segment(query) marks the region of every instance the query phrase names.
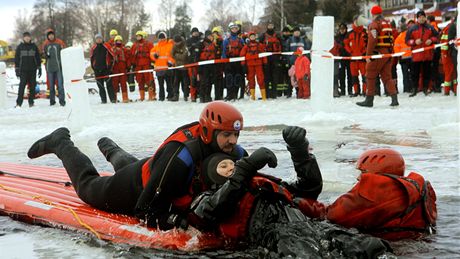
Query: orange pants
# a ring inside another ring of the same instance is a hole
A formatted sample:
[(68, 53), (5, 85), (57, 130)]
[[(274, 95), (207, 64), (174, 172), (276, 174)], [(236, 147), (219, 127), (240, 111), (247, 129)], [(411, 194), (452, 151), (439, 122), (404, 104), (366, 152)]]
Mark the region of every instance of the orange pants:
[[(118, 93), (120, 88), (121, 88), (122, 93), (128, 92), (127, 91), (127, 75), (123, 75), (121, 76), (113, 77), (112, 79), (114, 91), (116, 93)], [(115, 67), (114, 66), (112, 73), (115, 74), (122, 73), (126, 73), (126, 69), (125, 68), (119, 69)]]
[(298, 88), (298, 98), (305, 99), (306, 99), (310, 98), (310, 84), (309, 80), (306, 80), (306, 81), (302, 78), (297, 80)]
[(249, 89), (255, 89), (255, 85), (256, 75), (257, 77), (257, 82), (259, 86), (260, 89), (265, 89), (264, 77), (263, 66), (261, 65), (248, 65), (247, 68), (247, 77)]
[(457, 72), (455, 69), (453, 61), (451, 56), (449, 55), (442, 55), (442, 61), (444, 73), (444, 88), (445, 94), (449, 94), (450, 90), (452, 90), (455, 94), (456, 92), (457, 84), (456, 80), (457, 76)]
[[(153, 75), (150, 71), (149, 73), (136, 73), (136, 80), (138, 83), (139, 88), (140, 90), (144, 90), (145, 88), (146, 83), (148, 87), (151, 82), (154, 86), (154, 80)], [(136, 71), (145, 70), (146, 70), (150, 69), (150, 65), (145, 65), (143, 66), (136, 66)]]
[(362, 77), (363, 85), (362, 92), (365, 93), (366, 91), (366, 76), (365, 78), (366, 72), (366, 62), (364, 61), (351, 61), (350, 63), (350, 67), (353, 85), (354, 91), (355, 94), (359, 94), (361, 92), (360, 90), (359, 79), (359, 75), (360, 73)]
[(382, 80), (385, 88), (390, 96), (397, 93), (394, 80), (392, 79), (392, 75), (391, 71), (392, 67), (392, 58), (384, 58), (380, 59), (376, 59), (366, 64), (366, 69), (367, 91), (366, 96), (375, 96), (376, 77), (380, 74)]

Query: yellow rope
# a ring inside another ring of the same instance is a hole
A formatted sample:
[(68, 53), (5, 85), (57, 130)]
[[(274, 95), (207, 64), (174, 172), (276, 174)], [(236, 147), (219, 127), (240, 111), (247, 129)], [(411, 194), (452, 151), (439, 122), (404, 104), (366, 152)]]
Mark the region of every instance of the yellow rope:
[(101, 238), (100, 234), (89, 225), (82, 220), (81, 219), (75, 211), (71, 208), (59, 205), (47, 200), (42, 197), (38, 195), (30, 195), (23, 192), (19, 190), (9, 187), (5, 186), (2, 184), (0, 184), (0, 188), (6, 191), (7, 191), (19, 194), (27, 197), (31, 197), (32, 199), (37, 200), (43, 203), (44, 204), (52, 206), (56, 208), (67, 210), (71, 213), (80, 225), (87, 229), (91, 232), (99, 239), (101, 239)]

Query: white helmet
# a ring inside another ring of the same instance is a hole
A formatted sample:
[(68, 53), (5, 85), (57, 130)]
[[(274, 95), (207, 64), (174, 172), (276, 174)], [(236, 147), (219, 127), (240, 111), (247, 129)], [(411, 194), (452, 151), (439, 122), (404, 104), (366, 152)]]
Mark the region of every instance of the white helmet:
[(228, 28), (231, 29), (235, 27), (238, 28), (238, 25), (232, 22), (230, 24), (229, 22)]

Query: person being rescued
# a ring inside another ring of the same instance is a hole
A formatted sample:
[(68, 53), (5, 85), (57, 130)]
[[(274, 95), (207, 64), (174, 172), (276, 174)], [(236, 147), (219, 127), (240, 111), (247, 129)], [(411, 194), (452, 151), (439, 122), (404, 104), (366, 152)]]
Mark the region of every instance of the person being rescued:
[(304, 48), (302, 47), (298, 47), (296, 51), (293, 54), (297, 56), (294, 66), (295, 68), (295, 78), (297, 82), (298, 87), (298, 91), (297, 98), (300, 99), (309, 99), (310, 97), (310, 61), (307, 56), (303, 54), (304, 50)]
[(198, 169), (204, 159), (212, 153), (221, 152), (231, 154), (239, 159), (248, 153), (236, 143), (243, 126), (243, 116), (233, 105), (220, 101), (210, 103), (203, 108), (199, 121), (181, 126), (170, 135), (156, 151), (154, 155), (140, 160), (122, 149), (110, 139), (106, 137), (102, 138), (98, 141), (98, 147), (105, 157), (113, 166), (115, 173), (111, 176), (100, 176), (90, 159), (76, 147), (70, 138), (70, 131), (66, 128), (60, 128), (35, 142), (30, 148), (27, 155), (32, 159), (48, 154), (55, 154), (62, 162), (77, 194), (81, 200), (95, 208), (109, 212), (135, 216), (148, 226), (165, 230), (177, 227), (186, 228), (184, 217), (187, 213), (193, 198), (204, 191)]
[[(190, 224), (203, 231), (213, 231), (233, 242), (263, 247), (282, 257), (287, 256), (298, 258), (306, 258), (331, 256), (335, 258), (342, 257), (372, 258), (392, 250), (388, 244), (380, 239), (364, 235), (360, 235), (325, 222), (310, 220), (298, 209), (298, 204), (303, 204), (304, 210), (308, 210), (307, 214), (314, 217), (325, 217), (316, 212), (325, 212), (325, 207), (316, 200), (322, 189), (322, 177), (315, 156), (308, 151), (309, 142), (306, 138), (306, 130), (300, 127), (290, 126), (283, 130), (283, 137), (287, 144), (297, 175), (295, 183), (287, 183), (278, 178), (257, 172), (267, 165), (273, 168), (277, 166), (277, 158), (271, 150), (263, 147), (256, 150), (249, 157), (245, 157), (235, 162), (235, 158), (229, 154), (219, 153), (213, 154), (204, 160), (202, 168), (202, 173), (209, 190), (196, 198), (191, 206), (191, 213), (188, 218)], [(325, 242), (330, 242), (328, 246), (321, 245)]]

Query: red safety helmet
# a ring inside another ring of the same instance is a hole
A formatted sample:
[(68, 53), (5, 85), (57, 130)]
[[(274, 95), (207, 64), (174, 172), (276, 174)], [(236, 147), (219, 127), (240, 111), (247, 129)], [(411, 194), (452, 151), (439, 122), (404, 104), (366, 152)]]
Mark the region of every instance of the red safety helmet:
[(229, 104), (222, 101), (215, 101), (206, 105), (203, 110), (200, 116), (199, 122), (201, 126), (200, 133), (201, 138), (205, 144), (211, 143), (213, 136), (215, 130), (230, 131), (239, 131), (243, 129), (243, 117), (241, 113), (233, 106)]
[(363, 173), (393, 174), (399, 176), (404, 176), (405, 167), (405, 163), (403, 158), (401, 154), (395, 150), (391, 149), (381, 148), (383, 149), (377, 149), (369, 150), (363, 153), (360, 157), (357, 162), (356, 168), (360, 170)]

